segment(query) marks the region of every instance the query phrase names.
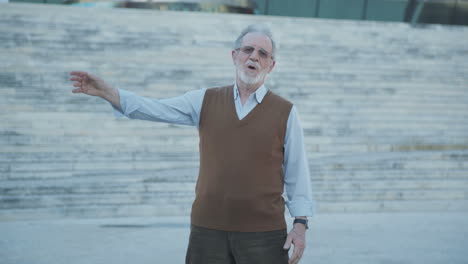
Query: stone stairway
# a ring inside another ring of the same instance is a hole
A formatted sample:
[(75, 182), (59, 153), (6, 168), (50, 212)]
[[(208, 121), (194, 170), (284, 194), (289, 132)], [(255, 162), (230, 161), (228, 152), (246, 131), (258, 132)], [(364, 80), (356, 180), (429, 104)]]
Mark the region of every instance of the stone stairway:
[(129, 90), (141, 95), (162, 98), (179, 95), (189, 90), (232, 83), (234, 71), (230, 56), (232, 42), (247, 24), (264, 23), (271, 26), (279, 44), (276, 68), (267, 82), (267, 86), (296, 104), (302, 121), (310, 163), (312, 185), (319, 212), (432, 211), (468, 211), (468, 27), (431, 25), (412, 27), (406, 24), (296, 18), (118, 9), (91, 9), (78, 7), (28, 4), (1, 4), (0, 13), (0, 220), (60, 217), (100, 217), (158, 215), (187, 215), (190, 211), (198, 169), (198, 137), (197, 128), (114, 118), (109, 104), (97, 98), (72, 94), (68, 74), (71, 70), (85, 70), (95, 73), (116, 87)]

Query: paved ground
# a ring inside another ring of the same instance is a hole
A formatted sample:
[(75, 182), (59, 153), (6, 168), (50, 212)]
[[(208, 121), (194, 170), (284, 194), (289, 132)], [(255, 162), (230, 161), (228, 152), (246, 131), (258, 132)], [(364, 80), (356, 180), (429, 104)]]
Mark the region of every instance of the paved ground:
[[(99, 264), (104, 263), (123, 264), (134, 263), (138, 264), (155, 263), (183, 263), (186, 249), (189, 230), (189, 219), (185, 217), (161, 217), (157, 218), (106, 219), (20, 221), (16, 222), (0, 222), (0, 264)], [(418, 263), (430, 264), (435, 263), (468, 264), (468, 212), (464, 213), (389, 213), (367, 214), (322, 214), (312, 218), (311, 229), (308, 233), (308, 247), (301, 263), (328, 264), (340, 263), (379, 264)]]

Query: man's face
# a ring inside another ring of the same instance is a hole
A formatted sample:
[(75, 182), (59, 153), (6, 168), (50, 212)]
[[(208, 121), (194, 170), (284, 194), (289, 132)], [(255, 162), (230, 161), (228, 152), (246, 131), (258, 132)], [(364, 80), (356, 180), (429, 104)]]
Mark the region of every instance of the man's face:
[(275, 64), (275, 62), (271, 56), (272, 54), (272, 47), (271, 40), (266, 36), (260, 33), (249, 33), (244, 36), (240, 49), (232, 51), (233, 62), (236, 67), (237, 77), (239, 79), (246, 84), (263, 84), (264, 81), (267, 74), (271, 72)]

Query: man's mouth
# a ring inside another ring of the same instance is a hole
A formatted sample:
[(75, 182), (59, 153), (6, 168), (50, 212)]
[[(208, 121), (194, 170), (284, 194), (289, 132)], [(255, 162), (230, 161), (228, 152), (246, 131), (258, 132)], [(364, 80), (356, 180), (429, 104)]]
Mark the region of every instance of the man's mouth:
[(256, 67), (252, 65), (248, 65), (247, 68), (253, 70), (257, 70), (257, 68)]

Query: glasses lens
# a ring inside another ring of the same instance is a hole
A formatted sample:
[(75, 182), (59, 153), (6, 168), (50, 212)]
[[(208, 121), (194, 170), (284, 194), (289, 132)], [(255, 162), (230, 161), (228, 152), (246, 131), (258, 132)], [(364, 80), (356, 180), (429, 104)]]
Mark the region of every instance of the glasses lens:
[(260, 57), (265, 58), (267, 58), (269, 54), (268, 53), (268, 52), (262, 49), (261, 49), (257, 52), (259, 52)]
[(246, 47), (242, 47), (241, 50), (245, 53), (250, 55), (251, 54), (252, 54), (255, 49), (253, 47), (249, 46), (244, 46)]
[[(245, 46), (239, 49), (246, 54), (251, 55), (255, 50), (255, 48), (251, 46)], [(270, 55), (267, 51), (263, 49), (259, 49), (258, 52), (260, 57), (266, 59), (264, 58), (268, 58)]]

